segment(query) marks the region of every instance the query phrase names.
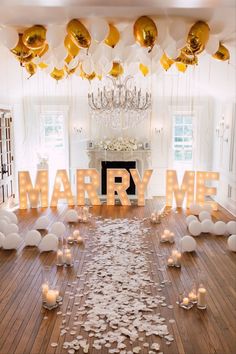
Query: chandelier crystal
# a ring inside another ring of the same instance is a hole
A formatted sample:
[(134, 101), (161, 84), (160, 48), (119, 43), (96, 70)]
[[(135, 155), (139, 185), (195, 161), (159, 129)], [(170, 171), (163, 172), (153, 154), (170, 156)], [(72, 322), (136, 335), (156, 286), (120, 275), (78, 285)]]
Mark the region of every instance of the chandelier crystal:
[(148, 118), (151, 106), (151, 93), (147, 90), (137, 87), (132, 76), (128, 76), (123, 79), (119, 77), (116, 79), (109, 76), (100, 83), (94, 89), (91, 85), (91, 90), (88, 94), (88, 101), (92, 118), (96, 119), (98, 122), (114, 129), (127, 129), (135, 126), (145, 119)]

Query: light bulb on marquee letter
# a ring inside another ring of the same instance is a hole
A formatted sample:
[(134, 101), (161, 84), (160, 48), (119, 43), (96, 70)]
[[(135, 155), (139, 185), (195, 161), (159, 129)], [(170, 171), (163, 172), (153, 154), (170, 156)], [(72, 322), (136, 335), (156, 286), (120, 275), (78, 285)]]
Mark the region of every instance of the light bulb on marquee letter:
[(18, 174), (19, 196), (19, 209), (27, 209), (28, 205), (27, 200), (27, 194), (29, 199), (30, 207), (35, 208), (39, 207), (39, 196), (41, 199), (41, 207), (48, 207), (48, 170), (38, 170), (36, 176), (35, 187), (33, 187), (31, 180), (30, 175), (28, 171), (19, 171)]
[(217, 210), (218, 206), (216, 202), (212, 201), (205, 201), (205, 196), (216, 195), (217, 191), (217, 188), (211, 187), (207, 187), (204, 183), (208, 180), (219, 180), (219, 173), (215, 172), (202, 172), (198, 171), (197, 174), (197, 183), (196, 198), (196, 202), (201, 205), (208, 204), (214, 209), (212, 210)]
[[(88, 192), (87, 193), (92, 205), (101, 205), (101, 203), (97, 193), (97, 189), (98, 189), (100, 183), (99, 182), (100, 176), (97, 170), (95, 169), (78, 169), (77, 172), (77, 204), (80, 205), (85, 205), (85, 192)], [(90, 177), (90, 182), (88, 183), (85, 182), (85, 177)]]
[[(68, 177), (67, 172), (64, 168), (63, 170), (57, 170), (57, 171), (54, 184), (53, 192), (51, 200), (51, 207), (56, 207), (59, 199), (66, 199), (69, 206), (74, 206), (74, 199), (72, 194), (70, 182)], [(60, 190), (62, 185), (63, 185), (64, 190)]]
[(172, 206), (173, 200), (173, 194), (174, 194), (177, 208), (178, 207), (182, 207), (185, 196), (185, 194), (187, 194), (186, 205), (188, 207), (193, 203), (194, 199), (194, 184), (195, 172), (191, 171), (185, 171), (183, 179), (181, 186), (181, 188), (179, 188), (178, 182), (177, 175), (175, 170), (167, 170), (166, 175), (166, 206)]
[(137, 188), (138, 200), (138, 205), (140, 206), (144, 206), (145, 204), (145, 192), (149, 181), (152, 174), (153, 170), (145, 170), (142, 182), (139, 173), (136, 169), (130, 169), (130, 174), (131, 172), (132, 177)]
[[(121, 202), (121, 204), (126, 206), (131, 205), (131, 204), (126, 192), (130, 185), (130, 175), (128, 171), (124, 169), (107, 169), (107, 205), (115, 205), (115, 192), (117, 192)], [(116, 177), (120, 177), (122, 178), (122, 182), (120, 183), (116, 183), (115, 180)]]

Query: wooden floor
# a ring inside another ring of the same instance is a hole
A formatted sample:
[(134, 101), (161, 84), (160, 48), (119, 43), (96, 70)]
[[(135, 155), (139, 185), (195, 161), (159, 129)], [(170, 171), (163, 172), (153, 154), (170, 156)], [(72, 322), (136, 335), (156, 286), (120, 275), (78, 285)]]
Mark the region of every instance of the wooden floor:
[[(169, 327), (174, 336), (175, 340), (169, 347), (160, 338), (161, 350), (166, 354), (231, 354), (236, 353), (236, 288), (235, 284), (236, 266), (236, 254), (227, 250), (227, 237), (210, 235), (206, 234), (197, 238), (197, 250), (195, 254), (183, 254), (183, 264), (181, 270), (173, 269), (166, 270), (172, 283), (164, 288), (162, 293), (174, 307), (172, 311), (162, 307), (160, 311), (167, 319), (173, 318), (177, 321)], [(73, 248), (74, 256), (78, 261), (72, 269), (56, 269), (54, 253), (41, 254), (34, 248), (17, 249), (17, 252), (0, 250), (0, 354), (24, 354), (67, 353), (62, 347), (63, 341), (72, 339), (69, 334), (65, 337), (59, 337), (61, 317), (56, 315), (56, 311), (46, 312), (42, 310), (41, 301), (42, 270), (45, 265), (52, 265), (51, 279), (54, 283), (59, 285), (62, 295), (68, 290), (68, 282), (73, 282), (77, 273), (83, 272), (83, 266), (91, 251), (87, 241), (85, 249)], [(159, 225), (153, 226), (150, 235), (150, 249), (155, 250), (151, 265), (155, 280), (161, 276), (158, 270), (160, 258), (154, 255), (159, 252), (167, 255), (174, 246), (170, 245), (163, 245), (159, 246), (158, 237), (164, 228), (168, 228), (174, 231), (178, 240), (187, 233), (185, 218), (185, 212), (180, 210), (173, 210)], [(208, 303), (207, 310), (203, 311), (199, 310), (195, 307), (188, 311), (179, 308), (176, 302), (180, 289), (188, 289), (193, 279), (197, 277), (199, 270), (203, 270), (207, 275)], [(139, 218), (148, 217), (158, 202), (149, 201), (145, 207), (122, 207), (118, 206), (112, 207), (102, 206), (91, 209), (95, 216), (130, 218), (135, 216)], [(66, 208), (62, 207), (57, 210), (41, 210), (18, 211), (20, 232), (23, 236), (28, 229), (32, 228), (37, 217), (42, 214), (47, 214), (50, 218), (50, 222), (63, 219)], [(70, 309), (73, 318), (74, 307), (73, 300), (65, 294), (61, 312)], [(214, 214), (214, 219), (228, 221), (234, 218), (228, 213), (222, 209)], [(80, 225), (81, 232), (88, 239), (93, 237), (93, 231), (86, 225)], [(107, 348), (99, 352), (93, 348), (88, 353), (108, 353)], [(59, 342), (58, 348), (51, 348), (51, 342)], [(83, 289), (83, 279), (78, 285)], [(144, 349), (141, 353), (149, 353)], [(153, 341), (149, 336), (148, 340)]]

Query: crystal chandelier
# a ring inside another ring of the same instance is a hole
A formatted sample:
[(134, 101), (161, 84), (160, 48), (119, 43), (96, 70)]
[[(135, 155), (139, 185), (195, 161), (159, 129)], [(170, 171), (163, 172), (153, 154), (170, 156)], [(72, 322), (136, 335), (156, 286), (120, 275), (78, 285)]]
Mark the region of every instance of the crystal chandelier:
[(98, 122), (114, 129), (125, 129), (134, 127), (149, 116), (151, 105), (151, 93), (147, 91), (137, 87), (132, 76), (127, 76), (122, 80), (120, 77), (116, 79), (112, 77), (108, 76), (92, 90), (92, 85), (91, 88), (91, 92), (88, 93), (88, 101), (92, 118), (96, 119)]

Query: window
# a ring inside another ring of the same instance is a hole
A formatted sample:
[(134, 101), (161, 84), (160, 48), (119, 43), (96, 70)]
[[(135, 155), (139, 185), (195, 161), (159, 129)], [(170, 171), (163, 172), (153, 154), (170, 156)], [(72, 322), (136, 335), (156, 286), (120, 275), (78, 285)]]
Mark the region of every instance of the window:
[(56, 111), (44, 111), (41, 115), (41, 120), (43, 123), (43, 144), (45, 148), (56, 149), (64, 149), (65, 147), (64, 121), (64, 112)]
[(193, 116), (190, 114), (174, 114), (173, 120), (173, 145), (174, 157), (174, 161), (179, 162), (191, 162), (193, 157)]

